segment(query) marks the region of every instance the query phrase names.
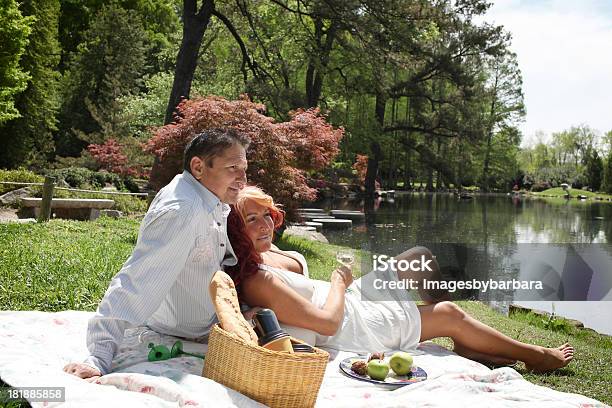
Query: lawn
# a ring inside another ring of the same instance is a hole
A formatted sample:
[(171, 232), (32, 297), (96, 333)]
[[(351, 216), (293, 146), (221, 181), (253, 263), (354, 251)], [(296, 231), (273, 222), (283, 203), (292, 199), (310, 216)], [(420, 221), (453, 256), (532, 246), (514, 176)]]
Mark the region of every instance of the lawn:
[[(0, 224), (0, 310), (29, 310), (58, 311), (68, 309), (94, 311), (110, 280), (130, 254), (137, 238), (139, 220), (102, 218), (94, 222), (54, 220), (44, 224)], [(537, 315), (520, 313), (509, 317), (499, 314), (481, 302), (464, 301), (459, 303), (467, 311), (478, 319), (519, 340), (546, 346), (555, 346), (569, 340), (576, 348), (577, 352), (574, 362), (566, 368), (550, 374), (533, 374), (525, 372), (524, 367), (517, 368), (529, 381), (561, 391), (579, 393), (612, 405), (612, 394), (608, 391), (612, 380), (612, 337), (598, 334), (588, 330), (577, 329), (561, 320), (552, 325)], [(336, 264), (335, 253), (340, 247), (290, 237), (279, 241), (279, 247), (301, 251), (308, 259), (311, 278), (327, 280)], [(449, 339), (438, 339), (437, 343), (450, 347), (452, 343)], [(355, 263), (358, 270), (360, 261)]]
[[(604, 200), (612, 200), (612, 195), (599, 192), (593, 192), (585, 190), (579, 189), (569, 189), (570, 194), (571, 198), (575, 198), (579, 195), (585, 196), (590, 200), (595, 200), (596, 198), (600, 198)], [(541, 192), (535, 192), (529, 194), (542, 197), (558, 197), (565, 198), (566, 192), (560, 187), (556, 187), (545, 190)]]

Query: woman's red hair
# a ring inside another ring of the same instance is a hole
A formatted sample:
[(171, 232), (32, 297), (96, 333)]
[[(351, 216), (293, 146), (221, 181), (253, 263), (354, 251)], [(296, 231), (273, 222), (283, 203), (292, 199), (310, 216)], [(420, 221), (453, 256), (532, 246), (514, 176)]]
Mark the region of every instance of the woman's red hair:
[(256, 273), (259, 269), (259, 264), (263, 262), (261, 255), (257, 253), (251, 239), (247, 236), (245, 220), (246, 216), (244, 209), (245, 203), (250, 200), (254, 201), (268, 209), (274, 222), (274, 230), (282, 225), (284, 221), (284, 211), (279, 208), (274, 202), (272, 197), (266, 194), (260, 189), (254, 186), (247, 186), (240, 193), (236, 204), (231, 206), (232, 210), (228, 217), (228, 237), (235, 253), (238, 259), (237, 265), (226, 268), (226, 272), (230, 275), (239, 291), (241, 283), (246, 279)]

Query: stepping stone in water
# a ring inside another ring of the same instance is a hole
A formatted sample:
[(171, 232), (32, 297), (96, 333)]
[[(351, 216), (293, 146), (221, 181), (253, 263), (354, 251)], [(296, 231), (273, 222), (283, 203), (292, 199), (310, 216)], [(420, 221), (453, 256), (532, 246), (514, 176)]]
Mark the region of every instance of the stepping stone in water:
[(314, 220), (319, 218), (322, 219), (335, 219), (335, 217), (327, 215), (321, 214), (309, 214), (305, 215), (301, 215), (301, 217), (307, 220), (314, 221)]
[(352, 227), (352, 221), (348, 219), (335, 219), (333, 218), (329, 219), (319, 218), (317, 219), (313, 219), (314, 222), (318, 222), (322, 224), (324, 229), (328, 228), (329, 229), (343, 229)]
[(364, 221), (365, 219), (365, 214), (361, 212), (357, 211), (332, 210), (331, 213), (332, 216), (336, 216), (345, 219), (349, 219), (355, 221)]
[(321, 209), (313, 208), (298, 208), (297, 212), (308, 213), (325, 213), (325, 210)]
[(309, 221), (305, 222), (304, 221), (304, 225), (309, 227), (313, 227), (319, 232), (322, 230), (323, 226), (323, 224), (319, 222)]

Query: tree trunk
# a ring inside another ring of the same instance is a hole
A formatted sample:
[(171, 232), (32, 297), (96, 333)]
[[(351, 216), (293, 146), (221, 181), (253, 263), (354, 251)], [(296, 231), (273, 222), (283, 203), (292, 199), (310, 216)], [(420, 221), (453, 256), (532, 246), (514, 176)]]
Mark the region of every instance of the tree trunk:
[(493, 87), (492, 98), (490, 108), (489, 118), (489, 122), (487, 130), (487, 141), (485, 153), (485, 157), (483, 167), (483, 171), (481, 187), (484, 192), (488, 192), (490, 187), (489, 184), (489, 178), (490, 156), (493, 132), (495, 124), (495, 114), (497, 94), (498, 76), (496, 76), (495, 82)]
[[(442, 179), (440, 171), (436, 171), (436, 188), (435, 186), (436, 191), (440, 191), (441, 189), (442, 183)], [(441, 147), (442, 142), (441, 141), (439, 137), (437, 140), (437, 151), (436, 153), (438, 157), (440, 157)]]
[[(204, 0), (199, 11), (197, 11), (197, 2), (194, 0), (184, 0), (183, 35), (180, 49), (177, 58), (173, 85), (165, 115), (164, 124), (168, 124), (173, 122), (176, 108), (182, 99), (188, 99), (190, 95), (190, 91), (194, 73), (197, 66), (198, 57), (203, 37), (209, 23), (214, 7), (214, 0)], [(151, 190), (157, 191), (171, 181), (162, 175), (160, 160), (156, 156), (154, 162), (151, 172), (148, 187)]]
[[(307, 101), (307, 107), (317, 107), (321, 96), (324, 77), (323, 74), (329, 63), (329, 58), (338, 27), (337, 21), (333, 20), (327, 30), (324, 29), (324, 23), (321, 17), (317, 17), (314, 22), (315, 24), (315, 37), (317, 50), (316, 54), (311, 56), (307, 69), (306, 76), (306, 84), (305, 82)], [(325, 41), (322, 40), (325, 35)]]
[(172, 122), (176, 108), (182, 99), (188, 99), (190, 95), (190, 91), (194, 73), (197, 66), (199, 52), (203, 36), (209, 23), (214, 7), (214, 0), (209, 0), (204, 2), (201, 9), (197, 14), (193, 14), (185, 12), (183, 27), (183, 37), (180, 49), (177, 58), (173, 85), (166, 111), (164, 124), (168, 124)]
[[(379, 164), (382, 159), (382, 151), (379, 143), (375, 140), (373, 140), (370, 146), (371, 154), (368, 159), (368, 163), (365, 181), (365, 191), (366, 195), (374, 195), (375, 191), (375, 183), (378, 172)], [(379, 92), (376, 94), (375, 111), (375, 116), (381, 128), (384, 126), (384, 119), (386, 103), (386, 96)]]
[(379, 143), (376, 141), (372, 141), (370, 146), (371, 154), (368, 159), (368, 163), (367, 168), (365, 182), (365, 191), (366, 195), (370, 196), (374, 196), (375, 190), (375, 183), (378, 171), (379, 164), (382, 158), (382, 152)]

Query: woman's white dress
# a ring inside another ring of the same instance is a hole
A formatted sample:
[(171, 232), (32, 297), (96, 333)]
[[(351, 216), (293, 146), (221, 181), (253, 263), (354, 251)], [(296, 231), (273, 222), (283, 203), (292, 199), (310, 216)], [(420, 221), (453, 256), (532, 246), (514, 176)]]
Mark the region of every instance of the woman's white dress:
[[(311, 330), (280, 324), (289, 334), (310, 344), (340, 350), (362, 353), (377, 351), (413, 350), (420, 340), (421, 324), (420, 315), (416, 305), (407, 290), (397, 291), (381, 297), (388, 299), (398, 299), (384, 301), (374, 300), (365, 292), (361, 292), (361, 278), (354, 281), (348, 289), (345, 298), (344, 318), (340, 329), (332, 336), (323, 336)], [(310, 279), (308, 275), (308, 267), (305, 259), (300, 253), (293, 251), (284, 251), (302, 264), (303, 274), (293, 272), (261, 264), (260, 268), (272, 273), (293, 289), (300, 295), (320, 308), (324, 307), (330, 288), (330, 282)], [(385, 272), (387, 279), (397, 280), (397, 275), (393, 272)]]

